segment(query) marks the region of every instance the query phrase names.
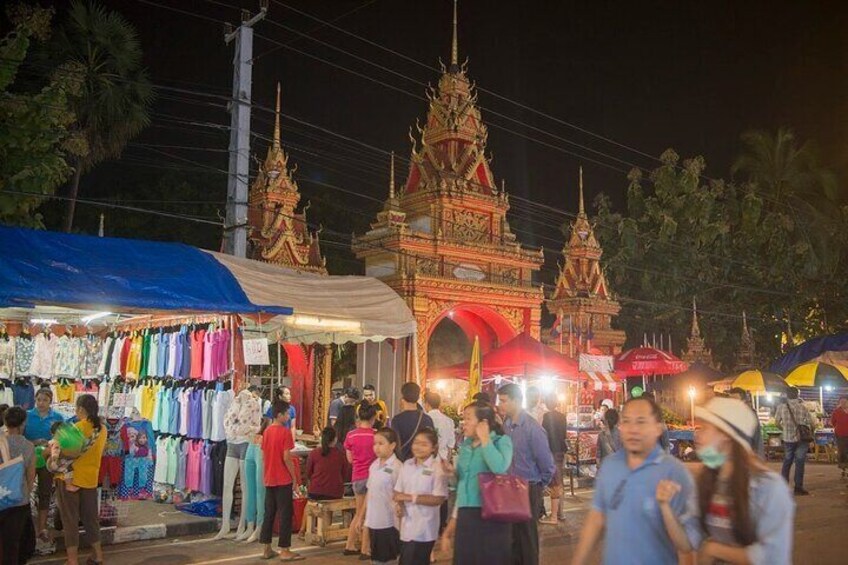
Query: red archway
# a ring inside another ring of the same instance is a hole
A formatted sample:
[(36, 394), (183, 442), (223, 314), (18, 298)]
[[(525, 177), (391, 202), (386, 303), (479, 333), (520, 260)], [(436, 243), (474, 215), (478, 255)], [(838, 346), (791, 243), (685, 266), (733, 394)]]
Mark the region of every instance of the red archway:
[(436, 329), (443, 320), (449, 319), (459, 326), (471, 344), (474, 342), (475, 337), (479, 338), (481, 350), (483, 354), (507, 342), (519, 333), (517, 329), (497, 311), (484, 306), (473, 304), (460, 304), (447, 309), (436, 318), (429, 328), (427, 337), (428, 343)]

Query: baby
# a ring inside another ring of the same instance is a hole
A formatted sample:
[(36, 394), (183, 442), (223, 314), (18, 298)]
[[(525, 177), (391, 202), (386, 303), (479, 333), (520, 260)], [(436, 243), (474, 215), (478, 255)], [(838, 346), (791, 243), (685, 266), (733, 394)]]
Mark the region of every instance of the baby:
[(81, 453), (80, 451), (63, 451), (60, 446), (56, 436), (59, 430), (65, 426), (71, 425), (63, 422), (54, 422), (51, 427), (50, 432), (53, 437), (48, 443), (48, 450), (44, 453), (49, 454), (46, 460), (46, 465), (48, 470), (55, 474), (63, 474), (66, 491), (73, 492), (80, 488), (72, 483), (73, 473), (72, 465), (74, 461)]

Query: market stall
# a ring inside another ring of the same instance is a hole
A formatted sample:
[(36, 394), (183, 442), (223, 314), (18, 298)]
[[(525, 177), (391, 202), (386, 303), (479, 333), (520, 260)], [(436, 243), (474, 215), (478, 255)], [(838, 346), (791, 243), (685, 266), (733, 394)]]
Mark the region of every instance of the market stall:
[[(325, 344), (407, 337), (416, 331), (413, 317), (401, 299), (383, 283), (367, 277), (312, 277), (258, 262), (234, 258), (178, 244), (73, 235), (0, 227), (0, 401), (31, 408), (38, 388), (51, 387), (56, 411), (71, 417), (76, 396), (88, 393), (95, 395), (107, 420), (108, 438), (102, 470), (104, 522), (121, 518), (114, 502), (156, 498), (173, 502), (206, 496), (232, 495), (234, 485), (224, 482), (224, 458), (229, 464), (223, 420), (231, 406), (240, 403), (248, 367), (244, 342), (254, 338)], [(321, 381), (303, 391), (301, 398), (313, 399), (316, 391), (329, 395), (329, 371), (323, 371)], [(265, 406), (255, 403), (256, 431)]]

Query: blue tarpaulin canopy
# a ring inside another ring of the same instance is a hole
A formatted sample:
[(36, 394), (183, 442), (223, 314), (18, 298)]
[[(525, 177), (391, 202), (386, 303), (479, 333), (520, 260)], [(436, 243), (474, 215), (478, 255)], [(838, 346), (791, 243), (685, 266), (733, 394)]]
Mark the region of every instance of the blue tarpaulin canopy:
[[(0, 307), (29, 307), (46, 304), (67, 307), (146, 311), (170, 310), (234, 313), (267, 313), (279, 315), (292, 315), (292, 308), (284, 304), (258, 304), (250, 301), (237, 276), (211, 254), (184, 244), (75, 235), (0, 226)], [(239, 273), (241, 277), (250, 276), (250, 269)]]
[(811, 361), (820, 361), (834, 363), (839, 363), (840, 359), (848, 357), (848, 335), (848, 331), (835, 334), (814, 338), (788, 350), (782, 357), (776, 360), (768, 367), (769, 371), (786, 376), (790, 371), (799, 365)]

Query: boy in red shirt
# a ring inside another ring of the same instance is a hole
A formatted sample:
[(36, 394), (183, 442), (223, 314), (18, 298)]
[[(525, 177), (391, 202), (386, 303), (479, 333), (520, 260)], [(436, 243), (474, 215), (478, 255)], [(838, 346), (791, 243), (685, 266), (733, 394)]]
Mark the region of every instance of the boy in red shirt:
[(848, 465), (848, 395), (841, 395), (838, 406), (831, 415), (831, 421), (834, 429), (839, 456), (838, 459), (839, 466), (845, 476)]
[[(278, 399), (272, 406), (273, 423), (264, 431), (262, 442), (264, 483), (266, 487), (265, 508), (265, 516), (259, 541), (264, 544), (263, 559), (270, 559), (278, 555), (281, 561), (297, 561), (303, 559), (301, 555), (290, 551), (292, 526), (294, 477), (297, 476), (291, 451), (294, 447), (292, 432), (284, 426), (289, 417), (289, 403)], [(274, 524), (278, 510), (281, 516), (278, 546), (282, 549), (279, 554), (272, 549), (271, 544)]]

